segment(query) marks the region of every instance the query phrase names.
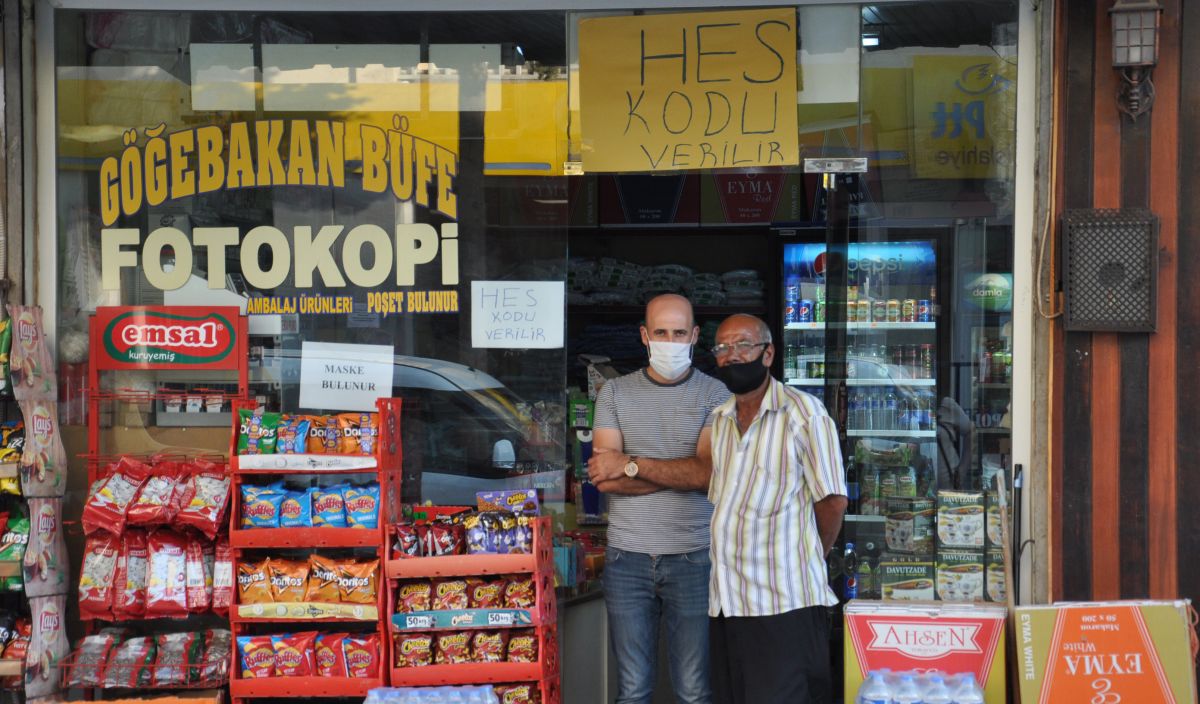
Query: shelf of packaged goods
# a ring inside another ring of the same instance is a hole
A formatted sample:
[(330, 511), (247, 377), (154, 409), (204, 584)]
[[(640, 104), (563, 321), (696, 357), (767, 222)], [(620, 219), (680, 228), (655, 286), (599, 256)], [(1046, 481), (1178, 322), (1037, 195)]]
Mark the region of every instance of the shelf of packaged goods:
[(537, 681), (542, 679), (542, 671), (539, 663), (470, 663), (431, 665), (416, 667), (392, 668), (391, 673), (391, 686), (430, 686), (499, 683)]
[[(903, 331), (936, 330), (936, 322), (867, 322), (828, 323), (828, 327), (845, 327), (849, 332), (862, 331)], [(790, 331), (823, 331), (827, 326), (826, 322), (801, 322), (799, 323), (787, 323), (784, 329)]]
[(534, 554), (477, 554), (401, 559), (389, 559), (386, 563), (386, 576), (391, 579), (498, 574), (533, 573), (537, 570), (536, 558)]
[(268, 528), (231, 530), (230, 535), (230, 545), (235, 548), (292, 548), (379, 547), (383, 543), (379, 531), (373, 529), (351, 528), (317, 528)]
[[(929, 387), (936, 386), (936, 379), (867, 379), (849, 378), (845, 380), (847, 386), (890, 386), (913, 387)], [(827, 380), (823, 378), (791, 378), (785, 383), (795, 386), (824, 386)]]
[(846, 435), (850, 437), (899, 438), (932, 438), (936, 437), (936, 430), (858, 430), (852, 429), (846, 431)]
[(372, 623), (379, 621), (379, 607), (373, 604), (343, 604), (309, 603), (239, 604), (234, 612), (229, 619), (235, 623)]
[(378, 677), (368, 678), (326, 677), (272, 677), (256, 679), (235, 678), (230, 680), (230, 696), (235, 699), (240, 698), (282, 698), (286, 697), (363, 698), (369, 690), (383, 686), (383, 679)]
[(335, 473), (366, 472), (376, 470), (378, 465), (375, 456), (306, 454), (263, 454), (261, 455), (238, 455), (235, 459), (234, 468), (236, 472), (245, 474), (276, 473)]

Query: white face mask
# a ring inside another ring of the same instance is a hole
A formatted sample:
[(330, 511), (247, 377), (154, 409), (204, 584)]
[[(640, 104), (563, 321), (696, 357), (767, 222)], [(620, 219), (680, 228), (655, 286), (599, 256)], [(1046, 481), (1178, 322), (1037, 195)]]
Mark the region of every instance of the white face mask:
[(692, 347), (691, 343), (649, 341), (650, 355), (650, 365), (654, 371), (667, 380), (673, 380), (682, 376), (691, 367)]

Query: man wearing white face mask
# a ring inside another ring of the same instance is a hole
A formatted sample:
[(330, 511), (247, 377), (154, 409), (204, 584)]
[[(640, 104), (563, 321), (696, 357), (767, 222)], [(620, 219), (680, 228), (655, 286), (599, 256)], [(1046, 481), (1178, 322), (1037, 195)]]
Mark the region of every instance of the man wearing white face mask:
[(618, 670), (617, 704), (649, 704), (653, 698), (660, 621), (667, 628), (670, 676), (677, 703), (708, 704), (711, 700), (708, 665), (708, 626), (709, 530), (712, 508), (706, 496), (711, 471), (710, 412), (731, 396), (722, 382), (691, 368), (692, 350), (699, 334), (688, 299), (667, 293), (649, 301), (640, 335), (649, 352), (649, 367), (606, 382), (598, 395), (593, 430), (594, 455), (589, 462), (589, 478), (609, 496), (608, 545), (604, 581), (611, 644)]

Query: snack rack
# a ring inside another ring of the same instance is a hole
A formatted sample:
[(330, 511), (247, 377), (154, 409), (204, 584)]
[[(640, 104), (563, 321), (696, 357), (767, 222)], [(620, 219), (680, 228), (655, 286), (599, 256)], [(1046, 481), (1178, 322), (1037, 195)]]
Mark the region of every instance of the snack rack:
[[(551, 517), (543, 516), (535, 519), (532, 552), (528, 554), (481, 554), (395, 559), (393, 555), (393, 534), (388, 532), (386, 568), (388, 629), (386, 652), (392, 687), (404, 687), (535, 682), (540, 687), (542, 704), (560, 704), (560, 674), (554, 582), (553, 539)], [(513, 618), (506, 610), (470, 609), (454, 613), (453, 625), (429, 620), (429, 614), (396, 614), (396, 601), (399, 582), (404, 580), (527, 574), (532, 575), (535, 591), (535, 605), (528, 615), (528, 621)], [(432, 633), (478, 629), (490, 630), (531, 627), (538, 636), (538, 660), (532, 663), (495, 662), (489, 663), (433, 664), (417, 667), (396, 667), (394, 635), (410, 632)], [(440, 507), (420, 507), (429, 514), (449, 513)]]
[[(386, 631), (381, 618), (385, 591), (383, 578), (384, 532), (393, 517), (398, 516), (402, 460), (400, 424), (401, 399), (381, 398), (377, 402), (379, 436), (372, 456), (304, 454), (237, 455), (238, 410), (255, 408), (252, 402), (235, 403), (231, 450), (232, 491), (230, 538), (235, 576), (234, 599), (230, 620), (234, 637), (233, 660), (230, 671), (230, 697), (234, 704), (258, 698), (306, 697), (363, 698), (370, 689), (386, 684)], [(246, 550), (280, 549), (370, 549), (381, 561), (374, 606), (274, 604), (240, 605), (236, 580), (240, 563), (247, 559)], [(380, 483), (378, 529), (317, 527), (291, 528), (241, 528), (241, 487), (247, 478), (327, 475), (369, 477)], [(380, 640), (379, 669), (374, 677), (300, 677), (242, 678), (237, 643), (238, 636), (264, 633), (263, 624), (271, 624), (276, 632), (319, 630), (325, 632), (353, 631), (378, 634)]]

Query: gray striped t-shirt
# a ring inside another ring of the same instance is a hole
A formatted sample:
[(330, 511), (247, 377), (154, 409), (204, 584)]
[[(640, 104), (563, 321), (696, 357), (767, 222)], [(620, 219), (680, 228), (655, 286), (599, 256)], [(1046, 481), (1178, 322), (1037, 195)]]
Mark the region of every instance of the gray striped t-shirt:
[[(732, 395), (721, 382), (694, 369), (681, 381), (668, 385), (657, 383), (643, 369), (606, 382), (598, 394), (593, 427), (620, 430), (626, 454), (655, 459), (678, 459), (694, 456), (701, 429), (711, 424), (710, 413)], [(709, 547), (712, 507), (704, 491), (664, 490), (641, 496), (609, 496), (608, 544), (617, 549), (655, 555), (685, 553)]]

